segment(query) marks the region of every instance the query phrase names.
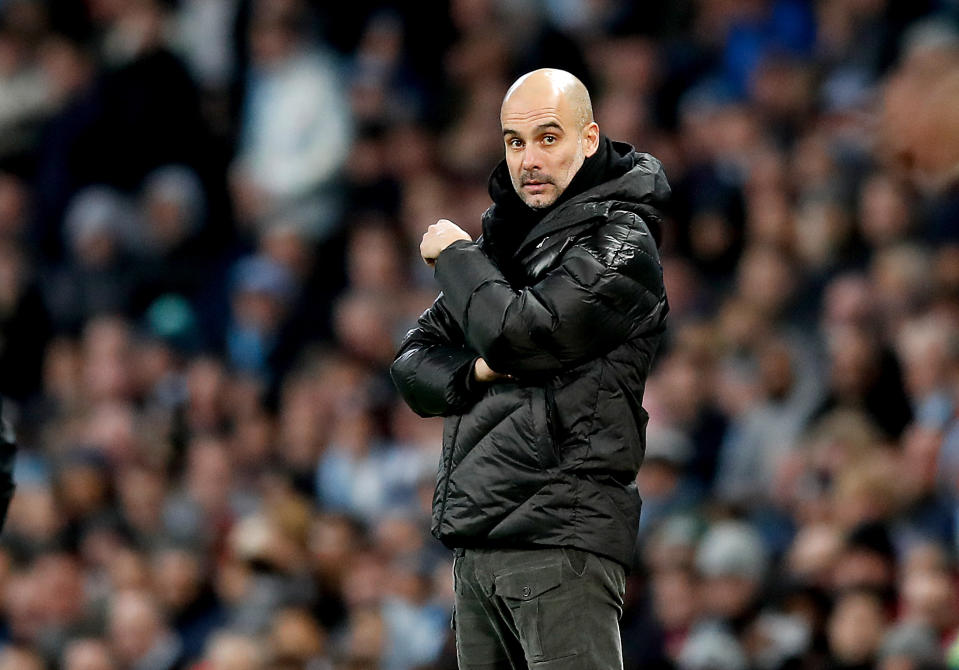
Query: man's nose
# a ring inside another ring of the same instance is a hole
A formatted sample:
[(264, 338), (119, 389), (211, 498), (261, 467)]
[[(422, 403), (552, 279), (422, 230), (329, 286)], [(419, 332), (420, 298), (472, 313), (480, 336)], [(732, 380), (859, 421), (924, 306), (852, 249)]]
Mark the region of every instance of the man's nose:
[(528, 146), (524, 149), (522, 165), (523, 170), (527, 171), (539, 169), (542, 167), (541, 154), (535, 147)]

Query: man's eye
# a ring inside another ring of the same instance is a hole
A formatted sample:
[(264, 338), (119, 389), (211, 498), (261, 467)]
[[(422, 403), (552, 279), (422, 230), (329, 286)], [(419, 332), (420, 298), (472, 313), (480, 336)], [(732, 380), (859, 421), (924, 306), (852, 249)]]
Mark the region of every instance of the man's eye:
[(548, 135), (543, 137), (543, 142), (547, 144), (552, 144), (556, 141), (556, 137), (551, 135)]
[(509, 140), (508, 145), (512, 148), (521, 148), (522, 144), (522, 142), (518, 139), (513, 139)]

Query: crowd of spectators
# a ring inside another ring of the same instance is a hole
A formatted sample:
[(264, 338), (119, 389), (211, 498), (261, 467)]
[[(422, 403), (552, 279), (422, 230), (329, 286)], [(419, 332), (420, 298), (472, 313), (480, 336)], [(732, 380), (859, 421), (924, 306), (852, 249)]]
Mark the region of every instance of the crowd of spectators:
[(417, 418), (398, 399), (387, 373), (399, 340), (438, 291), (416, 248), (426, 226), (447, 217), (477, 236), (489, 173), (502, 154), (498, 115), (502, 95), (515, 76), (541, 65), (569, 69), (589, 85), (601, 131), (662, 159), (674, 190), (661, 253), (671, 308), (668, 337), (647, 385), (648, 450), (638, 482), (645, 504), (622, 624), (627, 669), (959, 668), (959, 4), (949, 0), (456, 0), (407, 3), (262, 0), (0, 0), (0, 391), (21, 439), (16, 492), (0, 544), (0, 670), (442, 670), (453, 668), (451, 554), (428, 535), (428, 517), (442, 433), (442, 420)]

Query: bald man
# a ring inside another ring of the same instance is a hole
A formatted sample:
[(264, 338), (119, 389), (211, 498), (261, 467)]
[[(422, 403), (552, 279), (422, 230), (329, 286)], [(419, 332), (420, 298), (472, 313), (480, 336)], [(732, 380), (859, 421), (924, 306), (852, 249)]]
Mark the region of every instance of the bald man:
[(632, 563), (640, 506), (635, 480), (644, 452), (647, 417), (641, 403), (649, 367), (664, 329), (668, 311), (656, 241), (661, 220), (658, 209), (670, 193), (660, 162), (602, 135), (593, 117), (589, 94), (581, 82), (568, 72), (545, 68), (520, 77), (507, 91), (500, 112), (505, 158), (492, 172), (488, 188), (493, 202), (482, 218), (483, 236), (475, 242), (456, 223), (443, 219), (428, 227), (419, 249), (443, 290), (404, 339), (390, 372), (409, 406), (421, 416), (445, 416), (444, 444), (433, 505), (432, 533), (454, 551), (455, 623), (459, 667), (481, 669), (547, 668), (551, 670), (623, 668), (618, 623), (622, 610), (626, 570)]

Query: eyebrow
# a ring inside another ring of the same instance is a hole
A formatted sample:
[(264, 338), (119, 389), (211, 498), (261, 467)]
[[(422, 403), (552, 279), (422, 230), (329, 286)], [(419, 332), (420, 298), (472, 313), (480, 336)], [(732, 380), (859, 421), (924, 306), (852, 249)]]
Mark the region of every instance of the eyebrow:
[[(563, 130), (559, 124), (555, 122), (548, 122), (550, 123), (540, 124), (534, 128), (534, 134), (554, 129), (562, 132)], [(503, 136), (512, 135), (519, 135), (518, 131), (508, 128), (503, 128)]]

